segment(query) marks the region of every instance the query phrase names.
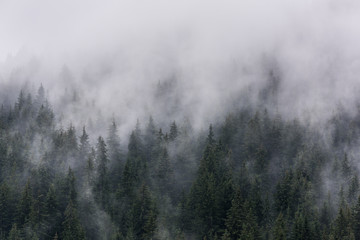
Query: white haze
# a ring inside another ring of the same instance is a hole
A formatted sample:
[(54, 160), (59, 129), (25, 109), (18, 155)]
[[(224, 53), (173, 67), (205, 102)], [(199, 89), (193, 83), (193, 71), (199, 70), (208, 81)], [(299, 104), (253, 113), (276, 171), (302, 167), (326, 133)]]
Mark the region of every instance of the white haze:
[[(336, 0), (300, 1), (278, 0), (269, 1), (251, 0), (198, 1), (144, 0), (103, 1), (75, 0), (52, 1), (46, 0), (0, 0), (0, 93), (5, 100), (11, 92), (28, 82), (34, 90), (43, 82), (51, 102), (62, 115), (64, 126), (70, 122), (89, 125), (89, 117), (96, 123), (102, 117), (109, 119), (113, 116), (119, 121), (121, 134), (127, 134), (130, 128), (134, 127), (137, 118), (145, 119), (152, 113), (156, 121), (168, 117), (181, 121), (188, 117), (196, 129), (206, 126), (227, 111), (230, 104), (241, 105), (238, 99), (254, 102), (257, 94), (244, 95), (248, 89), (259, 89), (264, 86), (270, 68), (275, 68), (282, 81), (276, 110), (286, 117), (296, 117), (317, 123), (329, 118), (339, 104), (352, 113), (356, 110), (360, 83), (360, 2), (355, 0)], [(176, 104), (179, 109), (175, 115), (167, 116), (165, 103), (155, 102), (154, 91), (157, 84), (175, 78), (175, 90), (169, 94), (180, 100)], [(73, 89), (78, 89), (80, 101), (76, 107), (66, 108), (59, 103), (65, 96), (71, 96)]]

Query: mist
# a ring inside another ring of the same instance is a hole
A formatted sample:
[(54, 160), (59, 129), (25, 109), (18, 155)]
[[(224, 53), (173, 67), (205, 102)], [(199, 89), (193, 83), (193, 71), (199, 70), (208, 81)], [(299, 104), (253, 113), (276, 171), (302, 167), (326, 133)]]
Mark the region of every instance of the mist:
[[(52, 219), (43, 218), (40, 222), (57, 222), (54, 229), (47, 229), (51, 234), (66, 239), (63, 227), (67, 209), (78, 201), (78, 216), (88, 239), (132, 239), (143, 239), (127, 221), (136, 221), (136, 208), (142, 198), (147, 199), (157, 226), (151, 233), (155, 239), (194, 239), (205, 237), (216, 239), (217, 234), (225, 239), (235, 237), (225, 219), (231, 216), (235, 201), (240, 201), (241, 210), (254, 208), (258, 226), (262, 231), (261, 239), (274, 239), (277, 220), (286, 215), (288, 239), (293, 234), (291, 229), (301, 217), (308, 215), (311, 223), (326, 210), (322, 205), (330, 206), (330, 215), (319, 220), (322, 234), (340, 239), (330, 228), (336, 225), (336, 210), (355, 208), (354, 195), (360, 193), (359, 173), (360, 93), (360, 3), (355, 0), (288, 1), (284, 0), (262, 1), (258, 0), (192, 1), (141, 0), (75, 1), (20, 0), (12, 1), (0, 0), (0, 151), (0, 183), (18, 187), (13, 196), (19, 196), (31, 185), (36, 186), (39, 172), (44, 168), (52, 174), (42, 196), (51, 196), (54, 187), (60, 197), (64, 182), (77, 189), (78, 195), (69, 193), (70, 200), (59, 197), (61, 212)], [(214, 158), (218, 168), (212, 173), (222, 177), (214, 188), (223, 201), (215, 218), (221, 216), (218, 225), (207, 228), (206, 221), (191, 213), (196, 207), (196, 191), (206, 164), (207, 157)], [(18, 225), (27, 237), (42, 230), (28, 225), (25, 218), (23, 222), (9, 223), (0, 229), (0, 239), (10, 234)], [(283, 184), (291, 180), (296, 194), (294, 203), (277, 203)], [(19, 106), (22, 92), (32, 95), (33, 112), (29, 116)], [(103, 169), (113, 181), (101, 190), (101, 158), (109, 161)], [(133, 186), (128, 191), (126, 179), (129, 169), (136, 169)], [(45, 128), (39, 116), (44, 107), (51, 121)], [(167, 181), (158, 180), (161, 170), (169, 174)], [(266, 220), (261, 210), (270, 208)], [(43, 97), (38, 91), (39, 87), (46, 89)], [(16, 146), (23, 147), (16, 156)], [(44, 239), (45, 234), (34, 239)], [(65, 141), (73, 142), (74, 148)]]
[[(360, 34), (357, 28), (359, 5), (356, 1), (345, 1), (340, 4), (336, 1), (299, 2), (276, 0), (270, 4), (259, 1), (227, 1), (220, 3), (204, 1), (183, 1), (179, 2), (157, 1), (140, 1), (135, 3), (131, 1), (64, 1), (57, 3), (37, 0), (30, 2), (25, 1), (1, 2), (0, 36), (2, 40), (0, 49), (2, 89), (13, 85), (22, 86), (28, 81), (36, 87), (41, 83), (47, 88), (50, 100), (55, 106), (65, 93), (80, 89), (79, 96), (82, 124), (86, 123), (91, 114), (96, 115), (100, 112), (109, 119), (113, 114), (121, 113), (124, 125), (136, 122), (136, 118), (145, 119), (151, 114), (162, 116), (161, 109), (156, 109), (153, 97), (157, 85), (167, 81), (175, 81), (171, 99), (179, 98), (177, 104), (179, 109), (172, 118), (190, 118), (198, 129), (223, 115), (228, 105), (234, 103), (241, 106), (238, 96), (251, 89), (247, 102), (256, 102), (257, 92), (265, 86), (270, 70), (275, 71), (281, 79), (276, 110), (285, 116), (302, 118), (312, 122), (322, 122), (331, 116), (335, 106), (341, 104), (350, 112), (354, 110), (357, 104), (360, 49), (358, 45)], [(68, 122), (75, 121), (71, 113), (63, 110)], [(123, 132), (129, 132), (127, 126)]]

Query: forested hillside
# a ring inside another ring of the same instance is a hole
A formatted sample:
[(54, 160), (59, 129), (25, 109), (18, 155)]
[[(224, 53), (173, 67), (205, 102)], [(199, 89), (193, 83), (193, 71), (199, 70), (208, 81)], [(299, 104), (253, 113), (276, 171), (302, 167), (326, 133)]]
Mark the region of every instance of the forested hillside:
[(91, 136), (86, 126), (76, 128), (71, 123), (63, 127), (56, 122), (57, 116), (47, 99), (44, 89), (41, 85), (37, 93), (21, 90), (15, 103), (1, 105), (0, 114), (0, 239), (217, 239), (294, 239), (360, 239), (360, 208), (357, 146), (359, 137), (360, 116), (351, 117), (340, 110), (320, 129), (295, 119), (285, 120), (275, 111), (269, 111), (262, 107), (243, 107), (230, 113), (224, 118), (207, 127), (205, 131), (194, 131), (188, 121), (170, 121), (167, 126), (158, 126), (156, 116), (149, 116), (147, 122), (134, 122), (132, 131), (128, 133), (128, 139), (119, 139), (118, 124), (114, 119), (102, 127), (108, 133), (103, 136)]

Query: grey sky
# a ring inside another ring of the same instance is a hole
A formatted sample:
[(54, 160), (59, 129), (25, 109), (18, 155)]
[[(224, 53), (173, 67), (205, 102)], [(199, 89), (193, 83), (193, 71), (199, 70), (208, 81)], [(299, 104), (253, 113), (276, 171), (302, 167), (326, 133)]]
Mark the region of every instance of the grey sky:
[(97, 95), (96, 107), (104, 111), (105, 105), (109, 114), (123, 109), (133, 122), (143, 110), (144, 115), (154, 111), (149, 100), (152, 93), (150, 89), (158, 82), (175, 75), (180, 79), (179, 90), (183, 91), (183, 107), (191, 106), (191, 111), (196, 113), (199, 126), (204, 117), (219, 110), (243, 89), (250, 86), (261, 87), (266, 78), (261, 62), (264, 56), (274, 59), (279, 67), (283, 81), (279, 98), (279, 111), (287, 115), (306, 117), (306, 112), (313, 116), (314, 121), (328, 117), (335, 105), (341, 102), (349, 109), (353, 109), (358, 98), (360, 67), (360, 3), (355, 0), (333, 0), (301, 1), (275, 0), (271, 1), (237, 0), (212, 1), (126, 0), (119, 1), (71, 0), (56, 1), (42, 0), (18, 0), (8, 1), (0, 0), (0, 81), (4, 84), (14, 81), (14, 69), (18, 69), (19, 81), (30, 80), (38, 84), (42, 81), (49, 90), (55, 102), (62, 93), (64, 88), (69, 88), (58, 75), (65, 64), (70, 69), (73, 79), (69, 85), (82, 88), (84, 99), (89, 102)]

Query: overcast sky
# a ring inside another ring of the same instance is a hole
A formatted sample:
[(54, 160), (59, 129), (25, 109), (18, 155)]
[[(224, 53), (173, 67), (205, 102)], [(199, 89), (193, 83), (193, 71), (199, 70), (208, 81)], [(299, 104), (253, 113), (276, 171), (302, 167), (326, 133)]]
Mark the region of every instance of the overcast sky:
[[(279, 98), (279, 112), (293, 116), (303, 116), (306, 111), (316, 119), (328, 117), (334, 106), (340, 102), (351, 110), (358, 99), (360, 68), (360, 3), (356, 0), (331, 0), (303, 1), (275, 0), (271, 1), (241, 0), (205, 1), (183, 0), (179, 1), (161, 0), (124, 0), (120, 1), (70, 0), (55, 1), (43, 0), (0, 0), (0, 81), (5, 85), (17, 79), (45, 83), (53, 96), (63, 88), (68, 87), (59, 76), (65, 64), (73, 76), (72, 85), (85, 89), (84, 98), (90, 99), (97, 94), (97, 106), (101, 108), (108, 107), (109, 113), (121, 109), (127, 112), (133, 121), (140, 113), (134, 109), (152, 111), (149, 101), (151, 93), (147, 90), (156, 83), (174, 75), (181, 79), (181, 90), (185, 92), (183, 106), (191, 106), (197, 115), (204, 116), (219, 110), (242, 89), (251, 85), (261, 86), (267, 78), (261, 68), (264, 56), (276, 62), (283, 81)], [(14, 77), (14, 70), (20, 67), (22, 72)], [(108, 105), (116, 98), (116, 104)]]

